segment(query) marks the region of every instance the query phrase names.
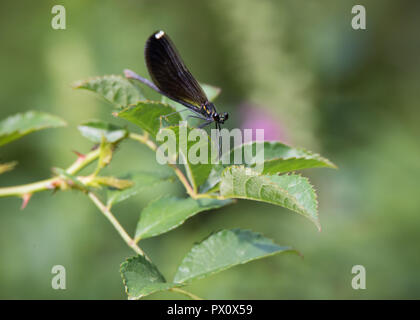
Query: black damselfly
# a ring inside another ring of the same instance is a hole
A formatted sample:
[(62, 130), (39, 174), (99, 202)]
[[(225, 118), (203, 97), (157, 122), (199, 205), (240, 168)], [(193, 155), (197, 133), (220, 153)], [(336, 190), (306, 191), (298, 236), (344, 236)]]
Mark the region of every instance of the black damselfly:
[(198, 127), (202, 128), (214, 122), (215, 126), (219, 133), (219, 156), (221, 148), (221, 139), (220, 132), (221, 126), (228, 118), (228, 113), (219, 114), (214, 105), (207, 97), (200, 85), (187, 68), (183, 62), (177, 50), (167, 34), (163, 31), (157, 31), (148, 38), (145, 47), (145, 58), (148, 70), (153, 82), (138, 75), (130, 70), (125, 70), (125, 77), (140, 81), (152, 89), (174, 101), (179, 103), (186, 107), (196, 115), (192, 117), (204, 120), (204, 123)]

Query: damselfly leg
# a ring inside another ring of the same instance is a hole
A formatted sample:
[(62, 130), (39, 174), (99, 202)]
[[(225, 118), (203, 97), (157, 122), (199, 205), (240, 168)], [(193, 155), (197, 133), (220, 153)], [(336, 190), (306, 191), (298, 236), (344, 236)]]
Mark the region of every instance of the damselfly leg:
[(182, 109), (184, 110), (177, 111), (164, 115), (162, 115), (159, 117), (160, 119), (165, 118), (167, 121), (168, 117), (169, 117), (176, 114), (186, 111), (190, 110), (188, 109)]

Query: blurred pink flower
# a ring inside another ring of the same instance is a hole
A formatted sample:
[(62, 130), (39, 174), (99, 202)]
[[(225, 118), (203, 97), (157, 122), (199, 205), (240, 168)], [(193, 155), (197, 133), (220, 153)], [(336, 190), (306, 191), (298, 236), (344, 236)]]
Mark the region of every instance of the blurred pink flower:
[[(278, 141), (287, 142), (288, 138), (287, 140), (285, 129), (281, 122), (265, 108), (254, 105), (247, 103), (242, 103), (239, 105), (240, 115), (240, 124), (241, 130), (248, 129), (252, 129), (253, 131), (252, 141), (257, 141), (255, 129), (264, 129), (264, 141)], [(248, 141), (244, 141), (244, 143), (249, 142), (249, 138)]]

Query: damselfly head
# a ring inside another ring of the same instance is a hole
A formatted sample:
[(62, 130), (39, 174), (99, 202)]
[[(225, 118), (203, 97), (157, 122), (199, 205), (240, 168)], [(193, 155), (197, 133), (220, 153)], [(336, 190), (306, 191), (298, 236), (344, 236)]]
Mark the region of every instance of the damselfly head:
[(224, 112), (220, 117), (223, 124), (224, 122), (224, 121), (228, 120), (229, 116), (227, 112)]
[(218, 114), (216, 111), (213, 115), (213, 120), (218, 123), (223, 125), (224, 121), (228, 120), (228, 114), (229, 113), (225, 112), (221, 114)]

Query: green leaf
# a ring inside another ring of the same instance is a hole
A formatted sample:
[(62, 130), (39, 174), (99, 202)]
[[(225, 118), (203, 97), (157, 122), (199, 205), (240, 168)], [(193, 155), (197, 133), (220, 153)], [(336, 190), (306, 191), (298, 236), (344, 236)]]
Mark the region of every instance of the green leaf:
[[(302, 148), (294, 148), (279, 142), (251, 142), (239, 146), (232, 149), (229, 154), (227, 161), (223, 159), (224, 164), (220, 164), (214, 165), (208, 178), (201, 188), (201, 192), (207, 192), (210, 190), (216, 191), (221, 178), (221, 174), (225, 168), (234, 165), (242, 165), (249, 167), (262, 174), (274, 174), (310, 168), (323, 167), (336, 168), (335, 164), (319, 155), (306, 150)], [(257, 163), (257, 150), (264, 150), (264, 157), (261, 157), (261, 162)]]
[(84, 89), (95, 92), (102, 96), (106, 100), (111, 103), (120, 106), (125, 107), (132, 104), (136, 104), (137, 102), (145, 99), (139, 88), (134, 85), (127, 79), (121, 76), (117, 75), (105, 75), (107, 76), (98, 77), (86, 80), (77, 81), (73, 86), (74, 88), (79, 89)]
[(178, 125), (181, 119), (179, 114), (174, 114), (169, 117), (165, 119), (160, 116), (162, 116), (175, 112), (174, 108), (169, 105), (160, 102), (146, 101), (144, 102), (140, 102), (133, 106), (128, 107), (117, 113), (117, 116), (125, 119), (133, 123), (142, 129), (149, 133), (155, 138), (162, 125), (167, 122), (169, 126), (170, 125)]
[(200, 212), (221, 207), (231, 203), (231, 200), (227, 200), (205, 199), (179, 198), (171, 196), (166, 196), (151, 202), (142, 212), (137, 227), (135, 237), (136, 241), (142, 239), (152, 237), (164, 233), (177, 227), (185, 222), (185, 220)]
[(5, 172), (13, 170), (14, 168), (17, 164), (17, 162), (15, 161), (11, 162), (5, 163), (0, 164), (0, 174), (5, 173)]
[(155, 186), (163, 182), (173, 180), (175, 179), (175, 175), (171, 172), (170, 173), (164, 172), (136, 172), (127, 174), (122, 177), (123, 179), (132, 181), (133, 183), (132, 187), (122, 190), (118, 190), (112, 189), (107, 191), (107, 205), (110, 206), (125, 200), (145, 190)]
[(142, 256), (138, 256), (129, 258), (121, 264), (120, 271), (127, 295), (131, 299), (139, 299), (155, 292), (167, 290), (176, 286), (176, 284), (166, 282), (165, 278), (163, 276), (159, 271), (156, 266), (147, 260)]
[[(191, 138), (190, 133), (193, 129), (185, 126), (185, 122), (180, 126), (173, 126), (164, 128), (160, 131), (159, 136), (174, 136), (176, 149), (171, 151), (168, 147), (168, 161), (177, 159), (179, 156), (178, 163), (184, 164), (188, 179), (191, 183), (194, 190), (197, 190), (207, 179), (218, 156), (218, 152), (214, 147), (207, 133), (204, 130), (194, 131), (203, 135), (198, 137), (197, 137), (195, 141), (190, 141), (189, 138)], [(171, 143), (168, 138), (158, 149), (158, 155), (165, 152), (164, 144), (171, 145)], [(200, 156), (203, 149), (203, 155), (201, 158)], [(197, 155), (195, 160), (192, 158)]]
[(257, 174), (248, 168), (233, 166), (223, 170), (220, 186), (220, 192), (222, 196), (229, 198), (238, 198), (266, 202), (284, 207), (303, 215), (312, 221), (320, 231), (320, 225), (317, 210), (317, 204), (316, 195), (314, 190), (307, 179), (298, 175), (266, 175), (262, 176)]
[(239, 264), (243, 264), (247, 262), (287, 251), (291, 252), (291, 248), (279, 246), (269, 239), (264, 237), (260, 234), (252, 232), (248, 230), (232, 229), (234, 230), (223, 230), (211, 235), (200, 243), (193, 246), (191, 250), (184, 258), (180, 265), (174, 278), (174, 282), (183, 284), (190, 281), (206, 277)]
[(31, 111), (24, 113), (18, 113), (0, 121), (0, 146), (4, 145), (10, 142), (20, 138), (32, 132), (37, 131), (48, 128), (65, 126), (66, 122), (61, 119), (57, 117), (43, 112), (35, 111)]
[[(293, 148), (282, 143), (278, 142), (252, 142), (237, 147), (231, 150), (230, 157), (230, 164), (243, 164), (249, 167), (256, 167), (255, 156), (251, 163), (245, 163), (245, 159), (251, 159), (252, 155), (256, 155), (256, 150), (260, 149), (264, 151), (263, 164), (262, 174), (270, 174), (287, 172), (309, 168), (322, 167), (337, 168), (333, 163), (317, 154), (313, 153), (302, 148)], [(238, 155), (242, 154), (241, 163), (235, 163), (235, 159), (234, 156), (237, 151)], [(245, 158), (246, 153), (249, 157)], [(257, 164), (259, 167), (261, 164)]]
[(77, 127), (83, 136), (96, 143), (100, 143), (103, 135), (108, 143), (114, 143), (124, 138), (128, 135), (128, 131), (121, 127), (99, 120), (93, 120), (86, 122)]
[[(209, 101), (213, 101), (217, 98), (221, 91), (221, 89), (217, 87), (202, 83), (200, 84), (206, 94), (206, 95), (209, 100)], [(170, 105), (177, 111), (185, 110), (186, 108), (185, 106), (170, 99), (165, 96), (162, 96), (161, 101), (166, 104)], [(191, 114), (191, 112), (189, 113), (187, 111), (183, 113), (180, 113), (181, 118), (186, 121), (188, 113)]]

